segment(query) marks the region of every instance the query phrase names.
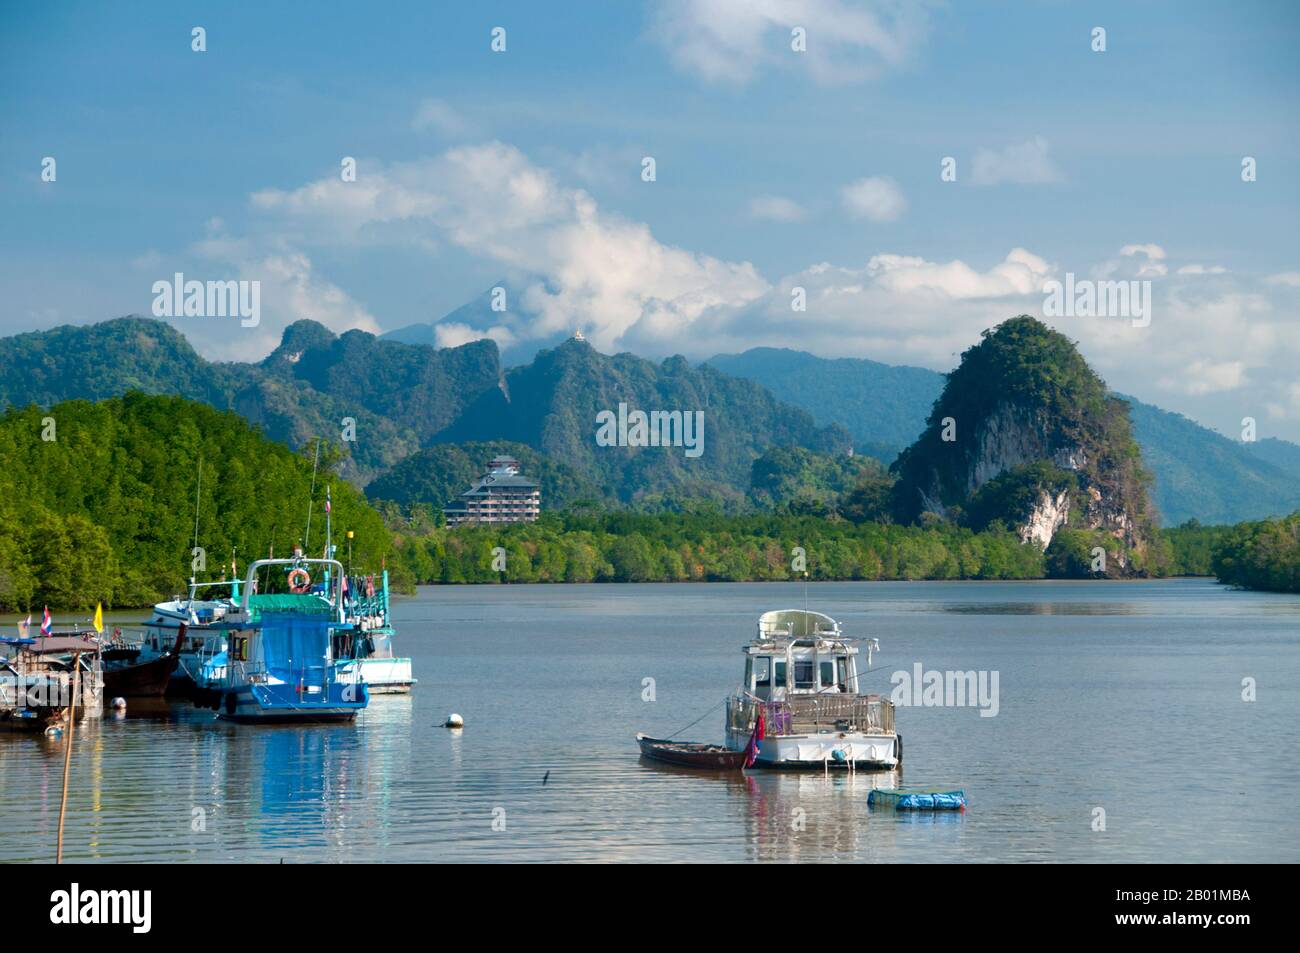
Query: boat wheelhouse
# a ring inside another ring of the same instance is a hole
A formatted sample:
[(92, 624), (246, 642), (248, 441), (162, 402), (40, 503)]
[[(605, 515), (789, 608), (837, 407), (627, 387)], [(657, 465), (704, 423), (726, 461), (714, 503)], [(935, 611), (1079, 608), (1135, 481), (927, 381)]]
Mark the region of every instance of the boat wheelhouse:
[[(352, 720), (367, 704), (370, 692), (354, 672), (343, 671), (336, 665), (334, 633), (351, 627), (344, 614), (342, 595), (343, 566), (337, 560), (296, 557), (292, 559), (264, 559), (250, 563), (239, 606), (224, 615), (229, 631), (223, 666), (208, 666), (212, 679), (204, 688), (219, 695), (218, 716), (237, 722), (332, 721)], [(258, 571), (277, 566), (286, 568), (293, 591), (283, 594), (254, 594)], [(310, 572), (315, 568), (321, 569), (325, 586), (312, 586)]]
[(755, 639), (743, 647), (745, 662), (743, 681), (737, 693), (728, 699), (725, 721), (726, 746), (733, 750), (747, 749), (761, 718), (762, 730), (754, 766), (764, 768), (891, 770), (901, 764), (901, 739), (894, 730), (894, 706), (887, 697), (859, 692), (859, 680), (871, 667), (872, 651), (879, 648), (875, 639), (866, 642), (866, 668), (859, 670), (860, 641), (844, 637), (840, 624), (826, 614), (805, 610), (789, 609), (766, 612), (760, 618)]

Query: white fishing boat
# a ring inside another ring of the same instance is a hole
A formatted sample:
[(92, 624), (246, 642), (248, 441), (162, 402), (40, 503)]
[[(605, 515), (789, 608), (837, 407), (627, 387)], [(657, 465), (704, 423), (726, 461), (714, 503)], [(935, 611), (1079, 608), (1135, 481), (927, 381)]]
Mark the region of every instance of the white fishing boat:
[(865, 669), (859, 669), (860, 641), (844, 637), (839, 623), (825, 614), (806, 610), (788, 609), (766, 612), (759, 618), (757, 636), (743, 648), (745, 663), (742, 685), (728, 701), (725, 719), (726, 747), (737, 752), (757, 743), (753, 767), (803, 769), (891, 770), (902, 764), (902, 742), (894, 727), (894, 706), (887, 697), (859, 692), (859, 681), (871, 667), (872, 652), (879, 649), (877, 640), (866, 640)]
[(410, 658), (395, 656), (393, 643), (394, 631), (390, 625), (388, 572), (384, 570), (378, 581), (372, 576), (346, 576), (343, 597), (346, 626), (335, 633), (335, 657), (341, 674), (359, 679), (367, 685), (371, 694), (410, 693), (415, 682)]
[[(179, 657), (179, 664), (169, 680), (166, 692), (168, 696), (191, 697), (201, 678), (200, 673), (213, 659), (225, 654), (230, 626), (228, 615), (238, 609), (240, 593), (238, 579), (199, 583), (190, 578), (187, 596), (180, 596), (154, 605), (149, 620), (145, 624), (139, 660), (145, 662), (162, 657), (175, 650)], [(182, 626), (186, 627), (184, 637), (177, 651), (177, 640)]]

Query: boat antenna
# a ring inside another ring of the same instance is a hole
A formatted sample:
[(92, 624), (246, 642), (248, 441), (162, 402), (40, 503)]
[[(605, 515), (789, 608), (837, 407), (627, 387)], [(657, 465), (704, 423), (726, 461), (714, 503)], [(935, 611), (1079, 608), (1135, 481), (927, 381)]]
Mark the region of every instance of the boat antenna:
[(202, 466), (201, 457), (198, 461), (196, 485), (195, 529), (194, 532), (194, 546), (196, 549), (198, 545), (200, 512), (201, 482)]
[(319, 460), (320, 448), (320, 439), (318, 436), (315, 453), (308, 510), (306, 528), (303, 545), (303, 553), (310, 552), (309, 546), (310, 528), (314, 498), (314, 490)]

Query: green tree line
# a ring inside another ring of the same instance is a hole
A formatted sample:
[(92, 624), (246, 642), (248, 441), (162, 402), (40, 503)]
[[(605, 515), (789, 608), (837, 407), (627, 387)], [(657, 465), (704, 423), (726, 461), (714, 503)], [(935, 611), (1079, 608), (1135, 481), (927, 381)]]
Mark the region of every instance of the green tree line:
[[(147, 605), (181, 591), (192, 573), (202, 580), (223, 579), (235, 558), (241, 575), (250, 559), (288, 555), (296, 544), (308, 543), (310, 554), (320, 555), (325, 544), (323, 506), (327, 485), (331, 489), (335, 542), (345, 544), (344, 531), (353, 530), (353, 558), (356, 565), (376, 569), (391, 547), (391, 535), (380, 516), (355, 489), (333, 474), (340, 455), (325, 445), (312, 499), (313, 447), (297, 453), (263, 436), (241, 417), (181, 398), (134, 393), (96, 403), (72, 399), (49, 408), (10, 409), (0, 416), (0, 610), (25, 611), (45, 605), (62, 609)], [(193, 573), (197, 482), (202, 472), (197, 519), (203, 566)], [(310, 501), (315, 512), (310, 540), (304, 539)], [(393, 566), (399, 584), (412, 582), (400, 565)]]
[(1212, 556), (1213, 570), (1221, 582), (1245, 588), (1285, 592), (1300, 592), (1300, 510), (1286, 517), (1241, 523), (1227, 530)]

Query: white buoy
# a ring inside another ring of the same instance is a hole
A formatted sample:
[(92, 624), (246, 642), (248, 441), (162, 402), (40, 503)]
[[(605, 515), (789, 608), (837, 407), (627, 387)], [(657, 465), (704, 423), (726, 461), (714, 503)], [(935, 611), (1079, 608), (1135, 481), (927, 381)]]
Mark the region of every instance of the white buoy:
[(461, 715), (453, 712), (448, 715), (444, 726), (448, 728), (458, 729), (464, 727), (464, 721)]
[(112, 708), (116, 711), (125, 711), (127, 707), (126, 698), (118, 696), (113, 698), (111, 701)]

